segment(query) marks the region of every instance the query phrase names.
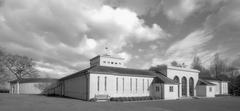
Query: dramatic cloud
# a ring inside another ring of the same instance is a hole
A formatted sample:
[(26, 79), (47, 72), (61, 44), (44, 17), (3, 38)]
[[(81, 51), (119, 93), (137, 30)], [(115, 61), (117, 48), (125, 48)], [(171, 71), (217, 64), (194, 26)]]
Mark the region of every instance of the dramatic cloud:
[[(153, 65), (162, 64), (164, 64), (162, 63), (169, 64), (174, 60), (178, 61), (178, 62), (187, 64), (189, 65), (192, 61), (193, 57), (197, 55), (199, 53), (201, 53), (204, 51), (204, 47), (213, 37), (210, 32), (203, 30), (197, 30), (191, 33), (183, 39), (179, 41), (178, 41), (169, 47), (166, 52), (164, 56), (165, 57), (159, 58), (160, 57), (154, 58), (153, 57), (152, 64)], [(203, 54), (199, 55), (201, 56)]]
[(104, 53), (104, 47), (108, 47), (116, 53), (129, 58), (126, 60), (130, 60), (131, 56), (128, 54), (122, 51), (122, 48), (127, 45), (137, 42), (146, 42), (165, 38), (169, 35), (158, 25), (153, 23), (152, 27), (145, 25), (144, 20), (139, 18), (138, 14), (126, 8), (113, 8), (107, 5), (104, 5), (104, 1), (96, 0), (51, 0), (47, 1), (37, 0), (23, 0), (19, 1), (13, 0), (6, 0), (1, 2), (0, 11), (0, 45), (11, 52), (30, 56), (38, 61), (38, 69), (45, 72), (54, 72), (59, 74), (68, 73), (78, 70), (87, 64), (88, 59), (99, 54)]
[(210, 8), (214, 7), (223, 1), (225, 0), (164, 0), (162, 5), (165, 13), (168, 17), (169, 19), (179, 21), (177, 22), (182, 22), (187, 18), (193, 14), (193, 13), (197, 11), (202, 10), (201, 8), (205, 8), (205, 10), (207, 10), (206, 8)]

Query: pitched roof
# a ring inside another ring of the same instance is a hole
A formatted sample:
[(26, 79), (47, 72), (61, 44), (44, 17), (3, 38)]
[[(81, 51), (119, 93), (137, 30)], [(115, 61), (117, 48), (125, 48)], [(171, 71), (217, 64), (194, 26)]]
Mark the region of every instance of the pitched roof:
[(230, 81), (225, 79), (220, 78), (210, 77), (200, 77), (201, 79), (206, 80), (221, 81)]
[(25, 78), (18, 80), (16, 79), (9, 82), (12, 83), (17, 83), (15, 82), (24, 83), (28, 83), (41, 82), (54, 82), (58, 80), (59, 79), (45, 78)]
[(197, 83), (197, 85), (208, 85), (206, 86), (211, 85), (209, 86), (214, 85), (216, 85), (212, 83), (204, 80), (203, 79), (199, 79)]
[(126, 68), (113, 67), (103, 66), (93, 66), (95, 67), (91, 67), (83, 70), (71, 75), (67, 76), (63, 78), (60, 79), (62, 80), (74, 77), (74, 76), (83, 75), (89, 73), (106, 74), (120, 75), (135, 76), (141, 76), (156, 77), (160, 79), (162, 83), (172, 84), (176, 84), (177, 83), (172, 80), (161, 74), (157, 74), (151, 71), (147, 70), (136, 69)]

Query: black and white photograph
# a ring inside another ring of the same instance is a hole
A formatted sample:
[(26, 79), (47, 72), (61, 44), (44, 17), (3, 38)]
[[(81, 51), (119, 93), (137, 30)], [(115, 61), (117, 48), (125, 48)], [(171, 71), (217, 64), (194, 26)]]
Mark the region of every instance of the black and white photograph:
[(0, 0), (0, 111), (240, 111), (240, 104), (240, 0)]

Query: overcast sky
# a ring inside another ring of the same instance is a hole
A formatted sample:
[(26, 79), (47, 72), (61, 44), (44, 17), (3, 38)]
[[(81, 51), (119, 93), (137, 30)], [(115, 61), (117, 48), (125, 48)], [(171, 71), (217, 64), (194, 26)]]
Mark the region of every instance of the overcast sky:
[(240, 50), (240, 0), (0, 0), (0, 46), (9, 52), (22, 55), (26, 55), (34, 59), (37, 64), (36, 68), (41, 71), (41, 74), (51, 74), (60, 77), (83, 69), (89, 66), (89, 59), (99, 54), (105, 53), (105, 47), (109, 48), (113, 54), (126, 58), (126, 66), (132, 68), (140, 68), (145, 69), (158, 64), (168, 64), (174, 60), (189, 65), (192, 61), (193, 57), (197, 56), (201, 57), (203, 62), (207, 63), (215, 53), (220, 53), (222, 58), (233, 60), (238, 57)]

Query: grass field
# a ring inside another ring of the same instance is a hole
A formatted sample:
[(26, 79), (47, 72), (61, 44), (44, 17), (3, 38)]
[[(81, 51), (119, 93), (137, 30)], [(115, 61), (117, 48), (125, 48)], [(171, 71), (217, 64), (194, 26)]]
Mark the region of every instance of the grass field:
[(220, 97), (208, 99), (199, 99), (177, 100), (166, 100), (146, 102), (89, 102), (73, 99), (54, 97), (49, 97), (34, 95), (21, 95), (1, 94), (0, 92), (0, 111), (239, 111), (240, 109), (240, 97)]

